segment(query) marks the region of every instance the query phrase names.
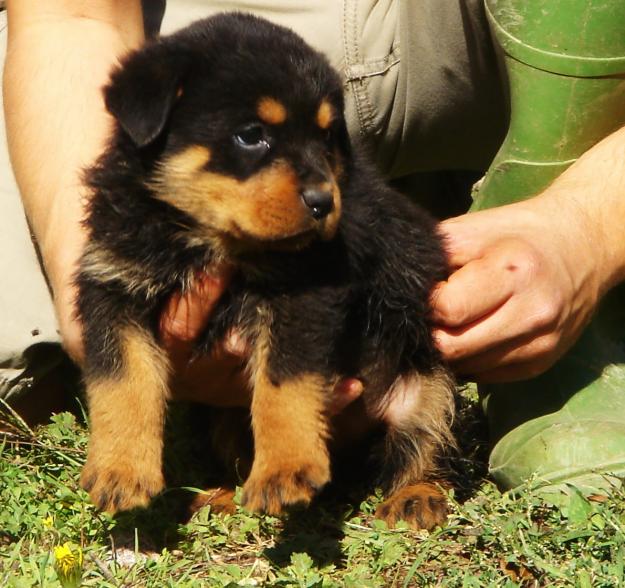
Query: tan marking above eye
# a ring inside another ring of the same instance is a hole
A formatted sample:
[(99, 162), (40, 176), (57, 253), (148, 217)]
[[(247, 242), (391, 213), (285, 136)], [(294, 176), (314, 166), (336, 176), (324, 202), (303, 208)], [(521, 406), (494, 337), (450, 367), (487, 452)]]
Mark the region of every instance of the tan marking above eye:
[(330, 102), (325, 98), (321, 103), (317, 112), (316, 118), (316, 122), (319, 127), (323, 129), (328, 129), (332, 122), (334, 118), (335, 114), (334, 108)]
[(275, 99), (270, 97), (264, 97), (259, 100), (257, 107), (257, 113), (260, 119), (267, 124), (276, 125), (284, 123), (287, 117), (287, 112), (285, 107), (282, 103)]

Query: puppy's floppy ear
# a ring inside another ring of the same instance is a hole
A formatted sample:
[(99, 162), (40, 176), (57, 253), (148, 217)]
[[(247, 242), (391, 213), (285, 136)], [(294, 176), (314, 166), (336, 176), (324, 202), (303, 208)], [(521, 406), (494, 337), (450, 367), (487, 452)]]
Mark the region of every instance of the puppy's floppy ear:
[(182, 56), (178, 55), (163, 43), (157, 42), (130, 54), (112, 74), (110, 82), (104, 89), (106, 107), (138, 147), (145, 147), (155, 140), (163, 130), (181, 84), (185, 68)]

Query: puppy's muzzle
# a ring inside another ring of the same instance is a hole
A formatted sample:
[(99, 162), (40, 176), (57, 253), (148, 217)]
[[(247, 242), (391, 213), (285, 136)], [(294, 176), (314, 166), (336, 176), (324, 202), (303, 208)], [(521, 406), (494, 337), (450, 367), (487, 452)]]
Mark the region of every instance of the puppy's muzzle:
[(334, 209), (334, 198), (332, 192), (315, 187), (310, 187), (303, 190), (301, 194), (303, 202), (308, 208), (312, 217), (316, 220), (321, 220), (330, 214)]

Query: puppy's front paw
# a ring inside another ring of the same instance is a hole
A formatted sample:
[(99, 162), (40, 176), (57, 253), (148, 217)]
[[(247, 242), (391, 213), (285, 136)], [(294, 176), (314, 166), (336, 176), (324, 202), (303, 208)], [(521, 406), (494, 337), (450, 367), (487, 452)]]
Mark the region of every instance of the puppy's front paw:
[(435, 485), (427, 483), (421, 483), (402, 488), (391, 496), (379, 506), (376, 512), (376, 517), (387, 522), (388, 526), (393, 528), (400, 519), (406, 521), (412, 528), (429, 530), (436, 526), (441, 525), (446, 519), (448, 510), (446, 497)]
[(321, 488), (330, 481), (330, 470), (329, 463), (326, 459), (319, 462), (313, 462), (280, 467), (253, 467), (250, 475), (243, 488), (242, 504), (249, 510), (275, 515), (281, 515), (287, 507), (299, 505), (308, 505)]
[(132, 460), (121, 458), (109, 463), (89, 457), (83, 469), (80, 481), (81, 487), (88, 492), (93, 503), (100, 509), (113, 513), (140, 507), (146, 507), (152, 498), (164, 488), (164, 478), (160, 468), (147, 468)]

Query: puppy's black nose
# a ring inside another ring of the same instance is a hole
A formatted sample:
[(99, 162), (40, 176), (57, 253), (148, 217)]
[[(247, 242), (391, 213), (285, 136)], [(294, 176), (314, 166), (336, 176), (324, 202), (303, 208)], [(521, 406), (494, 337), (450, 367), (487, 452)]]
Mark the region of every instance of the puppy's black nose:
[(307, 207), (311, 210), (311, 214), (315, 220), (319, 220), (325, 217), (334, 209), (333, 193), (315, 188), (307, 188), (302, 193), (302, 198)]

